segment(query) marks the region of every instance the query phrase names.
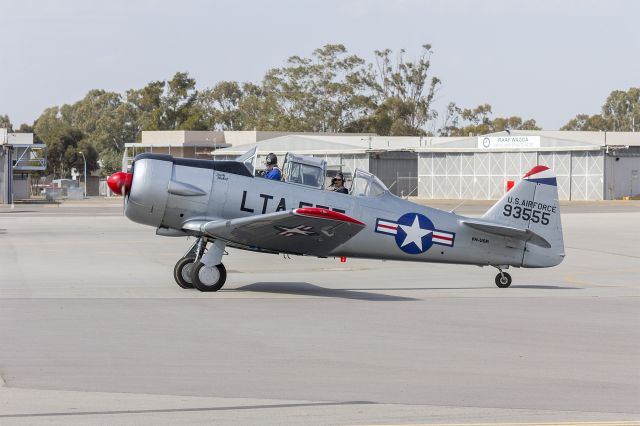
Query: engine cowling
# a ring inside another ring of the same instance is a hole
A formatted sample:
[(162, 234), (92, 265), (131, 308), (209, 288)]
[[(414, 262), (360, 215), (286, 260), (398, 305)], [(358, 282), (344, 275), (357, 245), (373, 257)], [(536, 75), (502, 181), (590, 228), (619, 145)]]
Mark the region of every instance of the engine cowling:
[(173, 162), (150, 158), (142, 158), (135, 161), (132, 168), (132, 177), (125, 208), (125, 215), (131, 220), (135, 222), (151, 226), (157, 227), (161, 225), (166, 209), (168, 195), (167, 188), (172, 175)]

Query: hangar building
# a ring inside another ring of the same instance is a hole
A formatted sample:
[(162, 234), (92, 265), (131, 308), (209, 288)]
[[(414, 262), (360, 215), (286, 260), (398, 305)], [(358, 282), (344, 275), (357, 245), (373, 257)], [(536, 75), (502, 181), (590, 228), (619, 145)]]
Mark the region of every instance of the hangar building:
[(140, 152), (155, 152), (187, 157), (202, 158), (232, 159), (257, 145), (261, 164), (262, 157), (271, 151), (279, 155), (290, 152), (324, 158), (332, 172), (340, 170), (350, 176), (357, 167), (374, 173), (397, 195), (441, 199), (497, 199), (505, 192), (508, 181), (516, 181), (535, 164), (543, 164), (553, 168), (558, 178), (559, 197), (563, 200), (592, 200), (615, 199), (640, 194), (640, 133), (626, 132), (519, 131), (513, 131), (479, 136), (457, 137), (392, 137), (363, 134), (326, 134), (247, 131), (203, 132), (180, 131), (172, 132), (143, 132), (142, 143), (126, 144), (125, 160), (129, 162)]
[(506, 182), (511, 180), (516, 181), (534, 165), (541, 164), (549, 166), (557, 174), (559, 198), (563, 200), (592, 200), (615, 199), (640, 193), (638, 174), (640, 167), (640, 133), (624, 132), (517, 131), (511, 131), (433, 144), (430, 148), (416, 150), (418, 157), (418, 196), (426, 198), (477, 199), (497, 199), (504, 193)]
[(516, 181), (535, 164), (546, 164), (555, 171), (558, 181), (559, 197), (563, 200), (592, 200), (615, 199), (640, 193), (640, 133), (626, 132), (519, 131), (511, 131), (479, 136), (459, 137), (392, 137), (364, 135), (287, 135), (250, 143), (234, 144), (230, 147), (213, 151), (212, 156), (218, 159), (232, 159), (256, 145), (262, 157), (271, 151), (279, 155), (289, 152), (326, 158), (330, 169), (338, 169), (350, 175), (357, 167), (375, 173), (396, 195), (438, 199), (498, 199), (504, 194), (509, 181)]

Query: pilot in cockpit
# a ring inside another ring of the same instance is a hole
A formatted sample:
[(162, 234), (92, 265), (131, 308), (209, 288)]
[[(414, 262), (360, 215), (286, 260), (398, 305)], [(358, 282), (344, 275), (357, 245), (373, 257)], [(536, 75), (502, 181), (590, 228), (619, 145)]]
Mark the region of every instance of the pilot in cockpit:
[(264, 178), (280, 181), (282, 176), (280, 168), (278, 166), (278, 161), (277, 157), (274, 153), (270, 153), (266, 156), (265, 163), (267, 170), (268, 171), (264, 174)]
[(343, 173), (339, 172), (338, 172), (331, 182), (332, 191), (335, 192), (341, 193), (348, 194), (348, 191), (346, 187), (344, 187), (344, 177)]

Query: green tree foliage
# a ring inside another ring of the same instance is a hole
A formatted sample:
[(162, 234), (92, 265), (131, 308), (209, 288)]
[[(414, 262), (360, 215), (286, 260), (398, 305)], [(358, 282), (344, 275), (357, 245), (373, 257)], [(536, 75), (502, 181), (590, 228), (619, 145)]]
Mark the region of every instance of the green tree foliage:
[(25, 123), (21, 124), (19, 128), (15, 130), (15, 132), (20, 133), (33, 133), (33, 126), (32, 126)]
[(88, 172), (98, 169), (98, 153), (121, 152), (125, 143), (136, 137), (132, 125), (132, 118), (126, 114), (127, 105), (123, 103), (120, 94), (98, 90), (92, 90), (81, 100), (73, 104), (60, 107), (48, 108), (36, 121), (34, 128), (36, 138), (48, 145), (48, 156), (49, 172), (53, 173), (58, 177), (69, 177), (70, 169), (77, 166), (78, 151), (83, 151), (87, 160)]
[(610, 124), (604, 119), (602, 115), (598, 114), (593, 115), (589, 116), (588, 114), (578, 114), (561, 128), (560, 130), (575, 131), (605, 131), (609, 129)]
[(394, 61), (393, 52), (389, 49), (375, 51), (376, 61), (375, 66), (370, 65), (362, 76), (362, 80), (371, 91), (375, 105), (374, 113), (365, 120), (369, 123), (374, 125), (368, 131), (376, 131), (382, 135), (419, 135), (426, 134), (425, 128), (428, 122), (436, 118), (437, 114), (432, 108), (432, 104), (436, 90), (442, 81), (436, 77), (429, 78), (429, 70), (431, 66), (431, 45), (425, 44), (418, 59), (412, 62), (405, 59), (405, 50), (401, 48)]
[(240, 104), (239, 110), (242, 123), (242, 130), (286, 131), (302, 131), (296, 125), (296, 121), (283, 107), (279, 102), (277, 94), (266, 90), (262, 86), (251, 83), (243, 83), (243, 90), (244, 94)]
[(491, 118), (492, 108), (490, 104), (482, 104), (472, 109), (460, 108), (454, 103), (450, 103), (447, 108), (444, 123), (439, 132), (440, 136), (459, 136), (478, 135), (492, 133), (507, 130), (542, 130), (537, 125), (534, 119), (524, 120), (518, 116)]
[(71, 105), (65, 105), (60, 108), (60, 120), (85, 134), (87, 139), (99, 152), (108, 151), (122, 151), (125, 143), (133, 140), (136, 135), (134, 118), (130, 107), (124, 102), (120, 94), (101, 90), (91, 90), (83, 99)]
[(196, 104), (209, 128), (224, 130), (247, 130), (251, 129), (293, 131), (340, 132), (373, 132), (385, 135), (412, 135), (425, 134), (424, 126), (437, 115), (431, 106), (436, 88), (441, 80), (427, 76), (430, 65), (431, 46), (425, 44), (420, 57), (414, 62), (404, 60), (405, 50), (400, 50), (395, 61), (391, 60), (393, 53), (390, 49), (376, 52), (376, 64), (368, 63), (359, 57), (348, 53), (346, 47), (340, 44), (329, 44), (313, 51), (311, 57), (293, 56), (287, 59), (285, 66), (268, 70), (260, 85), (225, 81), (199, 93)]
[(615, 90), (610, 93), (602, 107), (602, 115), (604, 119), (611, 123), (611, 131), (635, 131), (636, 127), (640, 129), (640, 88), (631, 88), (626, 92), (619, 90)]
[(364, 108), (361, 92), (367, 88), (361, 78), (364, 60), (357, 56), (348, 54), (345, 46), (338, 44), (328, 44), (321, 48), (314, 50), (310, 59), (294, 55), (287, 60), (286, 66), (269, 70), (263, 78), (261, 95), (266, 106), (273, 107), (275, 115), (283, 115), (275, 122), (283, 122), (294, 131), (341, 132), (346, 124), (361, 116)]
[(207, 128), (202, 112), (196, 104), (195, 80), (189, 77), (187, 73), (176, 73), (169, 82), (155, 81), (138, 90), (129, 90), (124, 97), (117, 93), (100, 90), (92, 90), (81, 100), (72, 104), (49, 108), (37, 119), (34, 125), (35, 137), (48, 145), (50, 171), (59, 177), (68, 177), (71, 168), (77, 166), (76, 154), (79, 149), (85, 153), (88, 169), (92, 171), (98, 168), (98, 158), (107, 172), (121, 169), (121, 159), (125, 144), (139, 139), (141, 130), (203, 130)]
[(0, 128), (6, 128), (8, 132), (13, 132), (13, 126), (10, 119), (8, 115), (4, 114), (6, 115), (0, 115)]
[(561, 128), (561, 130), (590, 131), (636, 131), (640, 129), (640, 88), (632, 87), (628, 91), (616, 90), (612, 91), (605, 101), (601, 109), (602, 113), (589, 116), (588, 114), (578, 114)]
[(80, 130), (63, 121), (61, 117), (60, 109), (56, 107), (52, 107), (47, 109), (36, 122), (34, 130), (40, 136), (42, 140), (47, 146), (47, 153), (48, 157), (47, 168), (47, 173), (52, 175), (56, 178), (65, 178), (70, 176), (71, 169), (75, 167), (79, 170), (83, 170), (84, 163), (80, 152), (84, 153), (86, 159), (88, 173), (98, 168), (98, 153), (94, 146), (87, 140), (84, 133)]
[(164, 112), (162, 116), (163, 125), (166, 130), (207, 130), (202, 120), (202, 113), (195, 106), (197, 96), (197, 92), (195, 89), (196, 83), (195, 79), (189, 77), (187, 73), (177, 72), (172, 79), (167, 82), (167, 89), (162, 100), (162, 103)]
[(119, 152), (110, 150), (108, 151), (104, 151), (100, 153), (100, 173), (101, 177), (107, 177), (114, 173), (122, 170), (123, 154)]
[(126, 92), (126, 99), (131, 108), (136, 125), (136, 134), (139, 134), (143, 130), (163, 130), (162, 115), (163, 115), (162, 106), (162, 96), (164, 92), (165, 81), (154, 81), (149, 83), (141, 89), (131, 89)]
[[(444, 112), (440, 127), (435, 124), (439, 114), (433, 109), (433, 100), (442, 81), (431, 74), (432, 45), (424, 44), (416, 60), (408, 60), (404, 48), (396, 52), (388, 49), (374, 51), (374, 61), (370, 62), (350, 53), (343, 44), (328, 44), (313, 51), (309, 57), (291, 55), (283, 66), (269, 69), (259, 83), (230, 81), (222, 81), (209, 88), (196, 91), (196, 81), (185, 72), (177, 72), (169, 81), (152, 81), (140, 89), (129, 89), (123, 94), (98, 90), (90, 90), (83, 99), (75, 103), (46, 109), (34, 124), (35, 139), (48, 144), (50, 170), (58, 176), (67, 176), (71, 167), (77, 167), (77, 149), (84, 151), (92, 171), (100, 162), (104, 175), (119, 170), (124, 143), (139, 141), (143, 130), (255, 130), (327, 132), (363, 132), (384, 135), (425, 135), (435, 133), (445, 136), (464, 136), (490, 133), (505, 130), (539, 130), (536, 121), (515, 116), (493, 118), (491, 105), (485, 104), (472, 108), (462, 108), (452, 101)], [(640, 126), (640, 88), (632, 88), (627, 91), (614, 90), (605, 101), (601, 114), (591, 115), (579, 114), (564, 126), (562, 130), (637, 130)], [(12, 128), (9, 117), (0, 115), (0, 126)]]
[(207, 130), (203, 112), (196, 101), (198, 95), (195, 89), (195, 79), (189, 77), (187, 73), (177, 72), (169, 82), (161, 81), (155, 81), (151, 82), (141, 89), (131, 89), (126, 92), (127, 109), (121, 113), (131, 114), (135, 125), (134, 129), (139, 138), (140, 132), (144, 130)]
[(218, 83), (212, 88), (208, 88), (198, 93), (195, 106), (202, 114), (201, 119), (207, 128), (219, 130), (240, 130), (244, 128), (243, 123), (242, 111), (240, 107), (240, 104), (248, 90), (243, 90), (243, 88), (238, 82), (232, 81), (223, 81)]

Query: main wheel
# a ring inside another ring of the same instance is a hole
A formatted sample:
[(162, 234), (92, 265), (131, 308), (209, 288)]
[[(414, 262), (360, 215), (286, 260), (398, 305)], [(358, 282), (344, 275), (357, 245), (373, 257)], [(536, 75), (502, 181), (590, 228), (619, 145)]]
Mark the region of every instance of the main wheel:
[(512, 281), (511, 277), (508, 273), (504, 272), (503, 272), (496, 275), (495, 280), (497, 287), (502, 288), (507, 288), (511, 285)]
[(191, 269), (191, 281), (195, 288), (203, 292), (215, 292), (222, 288), (226, 280), (226, 269), (223, 264), (212, 266), (206, 266), (201, 262), (197, 262)]
[(189, 289), (194, 287), (192, 283), (190, 273), (194, 263), (195, 257), (182, 257), (176, 264), (174, 268), (174, 278), (176, 282), (180, 287), (185, 289)]

